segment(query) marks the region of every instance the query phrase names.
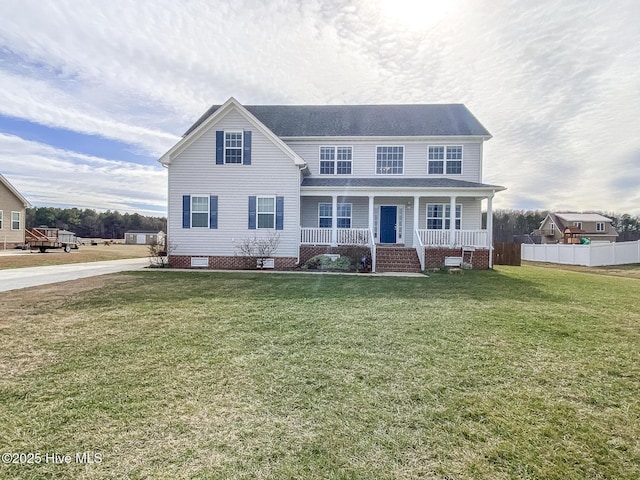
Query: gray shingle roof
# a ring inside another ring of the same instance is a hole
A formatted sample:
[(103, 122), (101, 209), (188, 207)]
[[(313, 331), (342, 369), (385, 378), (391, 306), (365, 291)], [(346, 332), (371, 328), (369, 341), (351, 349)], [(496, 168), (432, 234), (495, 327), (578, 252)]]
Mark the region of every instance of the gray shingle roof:
[[(283, 137), (330, 136), (488, 136), (491, 135), (463, 104), (423, 104), (421, 105), (353, 105), (335, 106), (251, 105), (244, 107), (250, 112), (277, 136)], [(218, 109), (221, 105), (214, 105), (185, 132), (184, 136), (188, 135)]]
[(301, 186), (304, 187), (371, 187), (382, 188), (386, 187), (391, 188), (395, 187), (418, 188), (486, 188), (503, 190), (505, 187), (445, 178), (401, 178), (397, 177), (391, 178), (335, 178), (309, 177), (303, 179)]

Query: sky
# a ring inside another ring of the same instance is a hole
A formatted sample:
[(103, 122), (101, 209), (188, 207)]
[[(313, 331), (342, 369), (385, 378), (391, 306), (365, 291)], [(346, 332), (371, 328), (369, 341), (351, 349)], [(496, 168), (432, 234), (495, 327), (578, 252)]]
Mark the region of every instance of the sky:
[(464, 103), (494, 136), (484, 146), (483, 182), (508, 187), (496, 195), (492, 207), (504, 209), (615, 212), (640, 216), (640, 2), (636, 0), (268, 0), (128, 0), (2, 0), (0, 31), (0, 171), (35, 206), (92, 208), (157, 216), (166, 215), (167, 172), (156, 160), (180, 139), (181, 134), (211, 105), (224, 103), (231, 95), (244, 104), (343, 104)]

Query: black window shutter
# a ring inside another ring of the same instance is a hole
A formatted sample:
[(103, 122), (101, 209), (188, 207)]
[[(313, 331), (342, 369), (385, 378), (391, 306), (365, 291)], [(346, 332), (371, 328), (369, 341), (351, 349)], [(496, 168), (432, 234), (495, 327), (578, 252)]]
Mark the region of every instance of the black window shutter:
[(244, 131), (243, 146), (243, 165), (251, 165), (251, 156), (252, 148), (251, 144), (252, 140), (252, 131)]
[(210, 195), (210, 229), (218, 229), (218, 196)]
[(276, 196), (276, 230), (283, 230), (284, 216), (284, 197), (280, 196)]
[(190, 228), (190, 205), (191, 201), (190, 199), (190, 195), (183, 195), (183, 199), (182, 206), (183, 204), (182, 213), (182, 224), (183, 228)]
[(220, 165), (224, 164), (224, 131), (216, 131), (216, 165)]
[(256, 196), (249, 196), (248, 215), (248, 229), (256, 229)]

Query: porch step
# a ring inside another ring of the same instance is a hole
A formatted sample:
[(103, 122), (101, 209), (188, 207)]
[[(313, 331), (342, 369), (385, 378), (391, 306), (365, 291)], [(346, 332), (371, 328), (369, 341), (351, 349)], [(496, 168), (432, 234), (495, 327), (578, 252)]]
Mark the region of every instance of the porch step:
[(384, 273), (385, 272), (410, 272), (417, 273), (421, 272), (420, 262), (415, 248), (399, 247), (376, 247), (376, 272)]

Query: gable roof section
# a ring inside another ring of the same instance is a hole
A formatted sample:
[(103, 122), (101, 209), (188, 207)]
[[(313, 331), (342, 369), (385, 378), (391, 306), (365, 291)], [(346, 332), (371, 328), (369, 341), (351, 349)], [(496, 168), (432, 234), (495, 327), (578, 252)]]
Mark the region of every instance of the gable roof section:
[(19, 199), (19, 201), (23, 204), (25, 208), (27, 208), (31, 207), (31, 204), (27, 201), (25, 197), (21, 195), (15, 187), (1, 174), (0, 175), (0, 183), (4, 184), (7, 188), (15, 197)]
[(295, 165), (302, 168), (306, 167), (306, 162), (297, 154), (266, 126), (235, 99), (232, 96), (224, 105), (220, 106), (213, 112), (205, 118), (204, 116), (189, 129), (182, 139), (160, 158), (159, 162), (165, 165), (171, 164), (173, 159), (177, 156), (230, 111), (235, 109), (251, 124), (292, 159)]
[[(426, 136), (476, 136), (488, 139), (492, 136), (463, 104), (432, 104), (408, 105), (348, 105), (338, 106), (255, 105), (243, 107), (279, 137), (337, 137)], [(224, 106), (214, 105), (184, 133), (185, 137), (189, 135), (211, 116)]]
[[(600, 236), (620, 236), (611, 223), (612, 219), (603, 216), (598, 214), (564, 213), (549, 213), (547, 217), (555, 224), (559, 232), (563, 232), (567, 228), (574, 227), (573, 222), (581, 222), (585, 223), (592, 222), (605, 222), (605, 232), (583, 232), (591, 236), (595, 235)], [(541, 227), (545, 224), (546, 218), (542, 222)]]

